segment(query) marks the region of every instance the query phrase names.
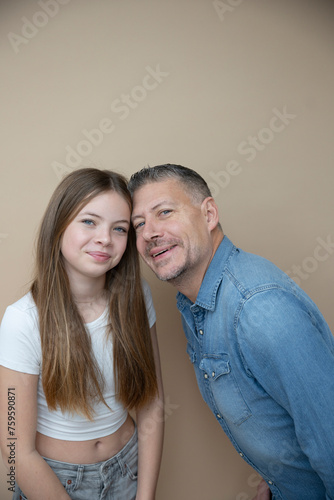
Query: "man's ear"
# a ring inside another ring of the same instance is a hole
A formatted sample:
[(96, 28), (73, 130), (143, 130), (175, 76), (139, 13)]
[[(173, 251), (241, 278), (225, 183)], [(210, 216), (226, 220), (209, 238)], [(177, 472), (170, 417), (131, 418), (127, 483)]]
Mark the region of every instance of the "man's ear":
[(216, 228), (219, 222), (219, 213), (218, 208), (213, 198), (211, 197), (207, 197), (207, 198), (203, 200), (201, 207), (202, 212), (205, 217), (206, 221), (207, 221), (208, 227), (211, 231)]

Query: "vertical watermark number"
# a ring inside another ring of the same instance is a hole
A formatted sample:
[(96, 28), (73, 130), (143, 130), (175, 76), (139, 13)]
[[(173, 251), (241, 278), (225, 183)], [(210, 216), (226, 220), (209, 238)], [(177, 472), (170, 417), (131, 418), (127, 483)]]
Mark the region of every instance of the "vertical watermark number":
[(15, 388), (8, 388), (8, 405), (7, 418), (8, 436), (7, 438), (8, 442), (7, 446), (9, 450), (8, 451), (8, 459), (9, 471), (7, 474), (7, 478), (8, 490), (14, 492), (15, 488), (16, 456), (16, 439), (17, 441), (16, 432), (16, 403)]

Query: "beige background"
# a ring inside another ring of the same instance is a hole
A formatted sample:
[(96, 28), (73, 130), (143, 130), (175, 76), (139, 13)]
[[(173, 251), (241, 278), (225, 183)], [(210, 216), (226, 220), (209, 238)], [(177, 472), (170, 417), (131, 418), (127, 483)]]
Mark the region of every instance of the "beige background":
[[(220, 208), (222, 225), (227, 235), (243, 249), (265, 256), (296, 278), (317, 304), (334, 331), (333, 294), (334, 249), (333, 208), (333, 139), (334, 125), (333, 2), (322, 0), (175, 0), (163, 1), (143, 0), (103, 1), (73, 0), (1, 1), (1, 121), (0, 255), (1, 261), (0, 313), (26, 291), (31, 275), (33, 243), (38, 223), (48, 200), (62, 175), (79, 165), (113, 169), (129, 175), (143, 166), (174, 162), (194, 168), (209, 182)], [(174, 302), (175, 290), (144, 270), (153, 290), (158, 318), (158, 326), (167, 404), (165, 448), (157, 498), (161, 500), (251, 500), (258, 477), (239, 457), (202, 401), (185, 350), (185, 341)], [(103, 132), (93, 137), (94, 145), (88, 143), (82, 130), (90, 131), (102, 126)], [(4, 500), (8, 498), (5, 472), (2, 466), (0, 496)], [(320, 241), (330, 244), (319, 250)]]

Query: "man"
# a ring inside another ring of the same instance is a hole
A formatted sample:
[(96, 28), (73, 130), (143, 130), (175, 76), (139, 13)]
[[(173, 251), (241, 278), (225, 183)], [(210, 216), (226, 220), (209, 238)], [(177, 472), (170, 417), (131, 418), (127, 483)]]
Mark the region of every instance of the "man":
[(188, 343), (187, 351), (195, 370), (199, 388), (204, 399), (238, 452), (264, 478), (275, 500), (334, 500), (334, 340), (328, 326), (315, 304), (288, 276), (267, 260), (236, 248), (224, 233), (219, 223), (217, 206), (204, 179), (191, 169), (175, 165), (163, 165), (141, 170), (131, 177), (129, 185), (134, 204), (132, 218), (137, 234), (137, 248), (143, 259), (159, 278), (177, 287), (177, 306), (181, 313), (183, 326)]

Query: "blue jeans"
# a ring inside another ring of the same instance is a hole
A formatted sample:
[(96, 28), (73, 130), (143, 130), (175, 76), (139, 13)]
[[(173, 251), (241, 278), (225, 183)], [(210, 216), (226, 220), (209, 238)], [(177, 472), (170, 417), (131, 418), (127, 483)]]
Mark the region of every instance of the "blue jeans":
[[(111, 458), (103, 462), (92, 464), (74, 464), (57, 461), (45, 458), (44, 459), (52, 469), (63, 485), (71, 499), (76, 500), (134, 500), (136, 496), (137, 484), (138, 449), (137, 434), (137, 428), (128, 442), (121, 451)], [(12, 500), (28, 500), (16, 483), (16, 488)]]

